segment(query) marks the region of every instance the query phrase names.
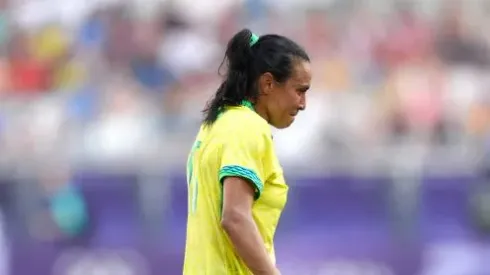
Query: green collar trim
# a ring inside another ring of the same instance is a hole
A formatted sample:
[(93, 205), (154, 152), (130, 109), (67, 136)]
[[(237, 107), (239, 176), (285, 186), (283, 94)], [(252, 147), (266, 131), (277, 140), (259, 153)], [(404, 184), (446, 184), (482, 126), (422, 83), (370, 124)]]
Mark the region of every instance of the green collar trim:
[[(255, 112), (255, 109), (251, 101), (247, 100), (242, 100), (241, 104), (238, 106), (241, 106), (246, 107)], [(225, 109), (226, 108), (222, 107), (219, 112), (218, 117), (219, 118), (224, 113)]]
[(255, 111), (255, 109), (252, 103), (253, 102), (251, 102), (247, 100), (242, 100), (241, 105), (242, 106), (246, 107), (253, 111)]

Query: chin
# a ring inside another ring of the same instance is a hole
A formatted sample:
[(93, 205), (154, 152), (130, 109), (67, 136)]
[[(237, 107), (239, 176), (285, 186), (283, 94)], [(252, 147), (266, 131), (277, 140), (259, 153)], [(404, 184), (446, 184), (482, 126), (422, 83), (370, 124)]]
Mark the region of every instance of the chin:
[(285, 129), (289, 127), (291, 125), (279, 125), (275, 126), (277, 125), (271, 125), (273, 126), (277, 129)]
[(294, 120), (294, 118), (289, 121), (280, 123), (276, 123), (272, 124), (271, 125), (278, 129), (283, 129), (287, 128), (293, 124)]

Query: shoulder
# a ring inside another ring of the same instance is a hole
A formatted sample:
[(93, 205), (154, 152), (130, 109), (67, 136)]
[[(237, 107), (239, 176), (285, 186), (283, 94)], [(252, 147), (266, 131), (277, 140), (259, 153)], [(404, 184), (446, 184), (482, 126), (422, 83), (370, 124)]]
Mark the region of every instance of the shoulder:
[(271, 137), (272, 133), (270, 127), (266, 121), (256, 113), (246, 108), (242, 107), (229, 107), (216, 122), (216, 128), (226, 133), (233, 134), (233, 133), (248, 136), (257, 136)]

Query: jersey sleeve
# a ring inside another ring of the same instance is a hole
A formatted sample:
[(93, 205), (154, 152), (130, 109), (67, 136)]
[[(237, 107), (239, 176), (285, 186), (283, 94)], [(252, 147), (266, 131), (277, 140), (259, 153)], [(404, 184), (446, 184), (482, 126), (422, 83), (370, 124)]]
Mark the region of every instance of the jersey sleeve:
[(222, 149), (221, 163), (219, 173), (219, 180), (222, 185), (225, 177), (238, 177), (246, 179), (251, 184), (252, 184), (255, 191), (255, 201), (259, 198), (264, 187), (264, 181), (266, 177), (263, 164), (263, 159), (267, 144), (267, 141), (262, 134), (245, 129), (242, 129), (230, 134), (224, 143)]

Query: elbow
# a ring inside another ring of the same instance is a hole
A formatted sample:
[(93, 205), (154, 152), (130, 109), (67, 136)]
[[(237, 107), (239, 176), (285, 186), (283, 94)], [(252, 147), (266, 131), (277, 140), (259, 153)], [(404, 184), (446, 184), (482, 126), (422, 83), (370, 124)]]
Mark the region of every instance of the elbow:
[(224, 232), (230, 233), (235, 231), (242, 226), (244, 222), (247, 222), (249, 218), (247, 214), (241, 213), (237, 211), (223, 211), (222, 217), (221, 220), (221, 227), (226, 231)]

